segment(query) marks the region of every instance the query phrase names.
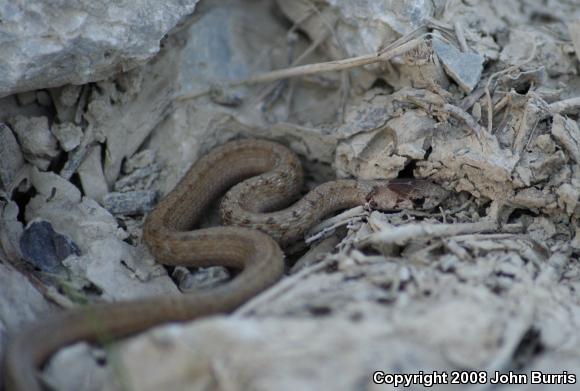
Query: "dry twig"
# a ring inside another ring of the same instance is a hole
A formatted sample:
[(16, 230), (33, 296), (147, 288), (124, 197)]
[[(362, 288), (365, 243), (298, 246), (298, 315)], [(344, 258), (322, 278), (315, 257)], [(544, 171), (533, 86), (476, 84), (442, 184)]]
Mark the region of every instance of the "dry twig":
[(360, 240), (356, 243), (359, 247), (371, 244), (402, 244), (418, 238), (427, 238), (444, 237), (476, 233), (495, 232), (501, 229), (504, 232), (519, 232), (523, 227), (519, 224), (510, 224), (502, 226), (498, 223), (494, 221), (480, 221), (482, 222), (470, 223), (440, 224), (431, 224), (427, 223), (411, 224), (395, 227), (389, 227)]
[[(245, 79), (229, 83), (228, 87), (235, 87), (245, 85), (250, 85), (270, 82), (282, 79), (293, 77), (310, 75), (325, 72), (346, 70), (375, 63), (388, 61), (397, 56), (399, 56), (417, 47), (424, 42), (425, 38), (432, 35), (429, 33), (425, 33), (418, 37), (413, 39), (408, 40), (422, 29), (418, 29), (401, 38), (383, 50), (377, 53), (339, 60), (305, 65), (293, 67), (267, 72)], [(208, 94), (210, 89), (198, 93), (178, 96), (174, 99), (178, 100), (185, 100), (192, 99)]]

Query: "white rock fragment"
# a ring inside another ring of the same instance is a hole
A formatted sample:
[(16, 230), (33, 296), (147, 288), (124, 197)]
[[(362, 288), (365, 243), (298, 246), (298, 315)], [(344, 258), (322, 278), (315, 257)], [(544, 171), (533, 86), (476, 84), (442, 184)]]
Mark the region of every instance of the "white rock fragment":
[(20, 143), (25, 159), (37, 167), (42, 170), (47, 170), (53, 158), (57, 156), (59, 152), (57, 141), (50, 131), (47, 117), (27, 117), (19, 115), (12, 120), (12, 125)]
[[(32, 169), (30, 178), (33, 186), (35, 189), (37, 194), (31, 200), (27, 207), (27, 211), (34, 209), (35, 203), (38, 202), (38, 206), (46, 202), (66, 202), (77, 203), (81, 201), (82, 195), (78, 188), (68, 181), (56, 174), (51, 172), (42, 172), (36, 169)], [(26, 221), (31, 221), (35, 216), (29, 216)], [(52, 222), (51, 218), (46, 220), (48, 220)]]
[(564, 208), (567, 214), (572, 215), (576, 208), (580, 199), (580, 190), (574, 187), (570, 184), (566, 183), (561, 186), (556, 191), (559, 198), (559, 202), (560, 206)]
[(577, 123), (571, 119), (558, 114), (553, 117), (551, 132), (556, 141), (568, 152), (571, 159), (580, 164), (580, 129)]
[(460, 87), (466, 93), (470, 93), (476, 86), (480, 79), (483, 69), (484, 57), (476, 53), (464, 53), (454, 46), (444, 42), (438, 38), (433, 39), (433, 40), (433, 47), (442, 64), (446, 72)]
[(69, 122), (65, 123), (59, 124), (54, 124), (51, 129), (52, 133), (56, 138), (64, 151), (68, 152), (75, 148), (80, 144), (83, 133), (81, 128)]
[(81, 181), (81, 184), (85, 195), (101, 203), (103, 197), (109, 192), (109, 190), (104, 173), (101, 159), (102, 149), (101, 145), (97, 144), (92, 148), (78, 168), (77, 172)]

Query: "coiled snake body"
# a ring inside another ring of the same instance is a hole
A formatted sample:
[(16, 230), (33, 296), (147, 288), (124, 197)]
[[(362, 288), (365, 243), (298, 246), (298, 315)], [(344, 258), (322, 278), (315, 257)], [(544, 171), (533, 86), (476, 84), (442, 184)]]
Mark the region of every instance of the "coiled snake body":
[[(4, 365), (5, 384), (8, 390), (31, 391), (42, 389), (35, 373), (58, 348), (81, 340), (101, 342), (103, 338), (118, 338), (139, 332), (164, 322), (189, 320), (205, 315), (229, 312), (279, 279), (283, 272), (283, 253), (280, 247), (300, 239), (313, 224), (334, 211), (367, 203), (380, 210), (393, 210), (413, 206), (413, 201), (422, 202), (424, 208), (432, 208), (446, 196), (446, 192), (437, 185), (421, 180), (370, 181), (340, 180), (324, 183), (290, 206), (278, 211), (296, 199), (302, 184), (303, 176), (299, 160), (291, 151), (277, 143), (261, 140), (241, 140), (229, 142), (215, 149), (195, 163), (174, 190), (169, 193), (147, 217), (144, 227), (144, 240), (157, 261), (167, 265), (181, 265), (194, 267), (219, 265), (242, 270), (233, 280), (217, 288), (191, 295), (164, 296), (117, 303), (101, 304), (53, 315), (20, 330), (9, 338)], [(221, 216), (227, 226), (192, 230), (210, 203), (230, 188), (221, 203)]]

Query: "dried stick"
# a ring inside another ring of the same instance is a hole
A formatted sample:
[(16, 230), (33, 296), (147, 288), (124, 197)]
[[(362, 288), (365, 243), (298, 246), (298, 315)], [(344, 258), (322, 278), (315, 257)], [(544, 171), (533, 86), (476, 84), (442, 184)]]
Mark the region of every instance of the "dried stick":
[(417, 47), (423, 42), (423, 38), (418, 38), (412, 40), (392, 49), (386, 51), (381, 54), (377, 54), (365, 55), (346, 59), (300, 66), (268, 72), (245, 79), (231, 83), (231, 86), (249, 85), (274, 81), (285, 78), (300, 76), (304, 76), (324, 72), (337, 71), (350, 69), (379, 62), (386, 61), (403, 54)]
[[(293, 67), (267, 72), (245, 79), (233, 82), (228, 84), (229, 87), (233, 87), (245, 85), (250, 85), (275, 81), (281, 79), (293, 77), (310, 75), (325, 72), (347, 70), (366, 65), (387, 61), (395, 57), (403, 54), (417, 47), (424, 42), (424, 38), (430, 36), (430, 33), (425, 33), (419, 37), (403, 43), (399, 43), (409, 36), (403, 37), (395, 42), (383, 51), (377, 53), (339, 60), (305, 65)], [(174, 99), (178, 100), (184, 100), (196, 98), (208, 94), (210, 89), (198, 93), (178, 96)], [(410, 34), (416, 33), (418, 30)]]
[(364, 246), (370, 244), (402, 244), (421, 237), (427, 238), (444, 237), (466, 234), (493, 232), (500, 230), (505, 231), (522, 230), (521, 224), (511, 224), (503, 226), (494, 221), (480, 221), (482, 222), (470, 223), (442, 224), (431, 224), (427, 223), (411, 224), (395, 227), (386, 228), (380, 232), (372, 234), (356, 242), (358, 246)]
[(308, 245), (321, 238), (340, 227), (351, 223), (361, 221), (365, 214), (367, 214), (363, 206), (357, 206), (330, 218), (311, 228), (304, 242)]

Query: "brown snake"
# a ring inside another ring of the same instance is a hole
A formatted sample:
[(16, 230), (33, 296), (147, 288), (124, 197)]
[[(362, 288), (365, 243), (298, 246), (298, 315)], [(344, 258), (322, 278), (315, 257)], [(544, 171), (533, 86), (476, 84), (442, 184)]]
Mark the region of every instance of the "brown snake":
[[(205, 315), (229, 312), (279, 279), (284, 269), (282, 246), (300, 239), (313, 224), (332, 212), (367, 203), (377, 209), (392, 210), (412, 207), (415, 203), (426, 209), (436, 206), (448, 194), (441, 187), (423, 180), (366, 181), (338, 180), (322, 184), (289, 207), (276, 211), (295, 201), (302, 186), (303, 176), (299, 160), (294, 153), (278, 143), (260, 140), (242, 140), (229, 142), (213, 150), (194, 164), (174, 190), (169, 193), (147, 217), (144, 227), (144, 240), (157, 261), (167, 265), (183, 265), (193, 267), (220, 265), (242, 271), (232, 280), (217, 288), (190, 295), (167, 296), (116, 303), (94, 305), (50, 316), (19, 331), (9, 338), (4, 365), (5, 384), (8, 390), (29, 391), (42, 390), (36, 372), (54, 352), (67, 345), (83, 340), (95, 342), (130, 335), (165, 322), (190, 320)], [(231, 188), (221, 201), (221, 216), (226, 225), (236, 225), (193, 230), (210, 203)]]

